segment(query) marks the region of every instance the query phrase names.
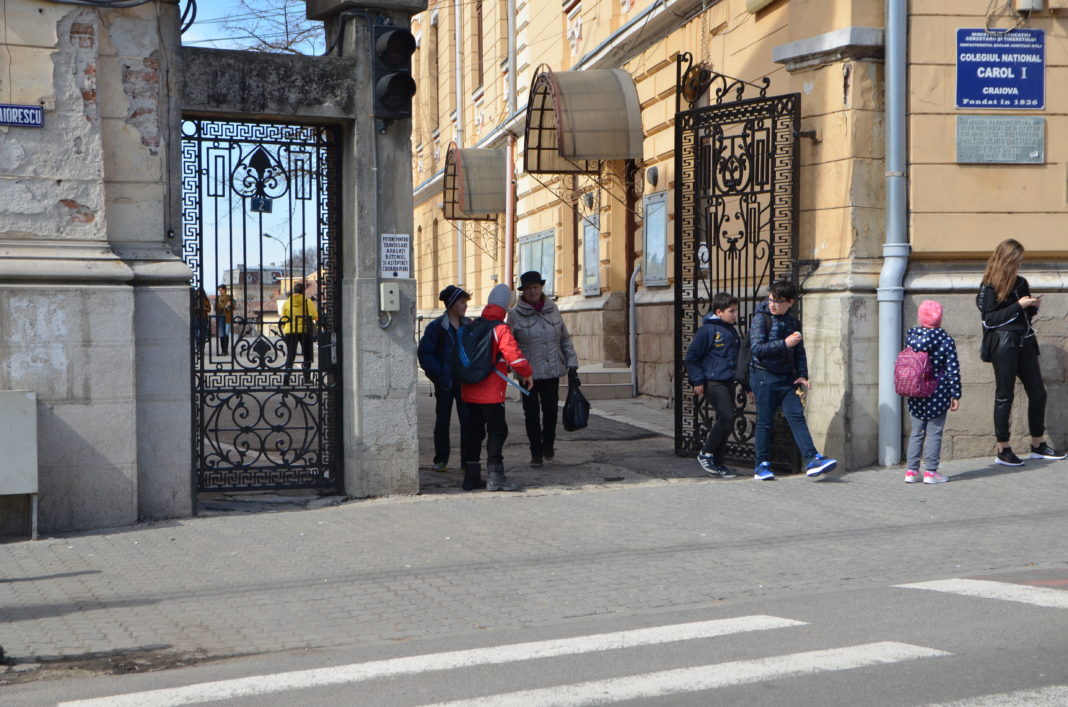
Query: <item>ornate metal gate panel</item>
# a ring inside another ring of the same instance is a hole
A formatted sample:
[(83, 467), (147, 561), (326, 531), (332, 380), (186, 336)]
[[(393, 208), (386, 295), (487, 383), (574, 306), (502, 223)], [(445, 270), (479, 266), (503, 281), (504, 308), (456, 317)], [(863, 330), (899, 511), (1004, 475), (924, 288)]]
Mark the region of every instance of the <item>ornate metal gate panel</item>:
[[(690, 456), (699, 452), (709, 427), (711, 411), (697, 401), (686, 381), (683, 357), (710, 306), (712, 295), (720, 291), (730, 292), (740, 299), (738, 330), (745, 337), (754, 309), (767, 295), (768, 285), (777, 278), (796, 278), (796, 240), (798, 217), (797, 178), (799, 159), (800, 94), (767, 96), (768, 78), (759, 86), (716, 74), (693, 64), (690, 54), (678, 58), (678, 92), (676, 122), (676, 251), (675, 255), (676, 319), (676, 454)], [(737, 383), (733, 392), (736, 410), (734, 426), (727, 447), (727, 460), (741, 465), (754, 463), (755, 410)], [(774, 436), (773, 465), (781, 469), (798, 469), (800, 460), (788, 428), (778, 430)], [(711, 88), (709, 107), (692, 107)], [(758, 90), (756, 98), (743, 97), (749, 88)], [(682, 99), (690, 105), (683, 111)]]
[[(192, 363), (193, 468), (197, 491), (341, 487), (340, 330), (339, 225), (339, 137), (335, 127), (184, 119), (182, 149), (183, 255), (193, 272), (190, 295)], [(293, 298), (289, 316), (281, 316), (291, 293), (304, 287), (306, 299)]]

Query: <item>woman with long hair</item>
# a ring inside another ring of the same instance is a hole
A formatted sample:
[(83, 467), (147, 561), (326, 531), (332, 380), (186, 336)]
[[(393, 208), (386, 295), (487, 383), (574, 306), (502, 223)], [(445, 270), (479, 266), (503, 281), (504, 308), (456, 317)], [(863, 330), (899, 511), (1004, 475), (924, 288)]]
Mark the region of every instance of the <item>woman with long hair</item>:
[(1018, 274), (1024, 255), (1024, 248), (1017, 240), (1009, 238), (1000, 243), (988, 260), (976, 302), (981, 314), (984, 329), (983, 358), (993, 364), (995, 379), (994, 422), (997, 450), (995, 463), (1010, 466), (1021, 466), (1024, 462), (1011, 450), (1009, 425), (1017, 377), (1022, 383), (1028, 398), (1028, 421), (1031, 444), (1030, 459), (1064, 459), (1066, 455), (1056, 451), (1045, 441), (1045, 410), (1047, 397), (1039, 362), (1039, 348), (1031, 321), (1040, 308), (1042, 296), (1032, 296), (1028, 281)]

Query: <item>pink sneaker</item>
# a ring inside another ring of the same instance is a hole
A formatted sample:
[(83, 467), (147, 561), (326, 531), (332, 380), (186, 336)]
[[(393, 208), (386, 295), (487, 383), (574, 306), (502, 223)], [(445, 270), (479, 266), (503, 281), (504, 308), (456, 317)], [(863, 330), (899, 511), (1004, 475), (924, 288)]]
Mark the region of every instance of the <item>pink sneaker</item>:
[(924, 474), (923, 483), (928, 484), (938, 484), (948, 482), (950, 478), (935, 471), (925, 471)]
[(920, 472), (917, 470), (907, 470), (905, 473), (905, 483), (918, 483), (921, 479)]

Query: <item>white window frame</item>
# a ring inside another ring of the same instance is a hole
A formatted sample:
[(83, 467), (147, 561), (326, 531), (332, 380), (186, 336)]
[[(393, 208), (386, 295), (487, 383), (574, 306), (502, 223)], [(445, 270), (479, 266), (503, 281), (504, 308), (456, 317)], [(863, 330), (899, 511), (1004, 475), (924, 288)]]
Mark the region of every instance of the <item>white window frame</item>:
[(547, 295), (554, 295), (555, 255), (556, 240), (555, 228), (524, 236), (519, 238), (519, 254), (520, 274), (533, 270), (539, 272), (546, 283), (542, 291)]
[(668, 273), (668, 214), (667, 191), (646, 195), (643, 199), (643, 283), (647, 286), (660, 286), (670, 284)]

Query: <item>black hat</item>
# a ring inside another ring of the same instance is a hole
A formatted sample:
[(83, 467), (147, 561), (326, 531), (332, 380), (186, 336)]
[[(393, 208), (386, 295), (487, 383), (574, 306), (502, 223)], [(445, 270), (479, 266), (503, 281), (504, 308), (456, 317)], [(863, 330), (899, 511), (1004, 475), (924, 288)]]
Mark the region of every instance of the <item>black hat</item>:
[(529, 271), (522, 274), (520, 280), (519, 290), (524, 290), (529, 286), (533, 284), (539, 284), (544, 286), (546, 282), (541, 276), (538, 271)]
[(447, 310), (450, 307), (461, 297), (465, 297), (470, 299), (470, 294), (465, 291), (461, 288), (454, 285), (449, 285), (439, 293), (439, 300), (443, 302)]

